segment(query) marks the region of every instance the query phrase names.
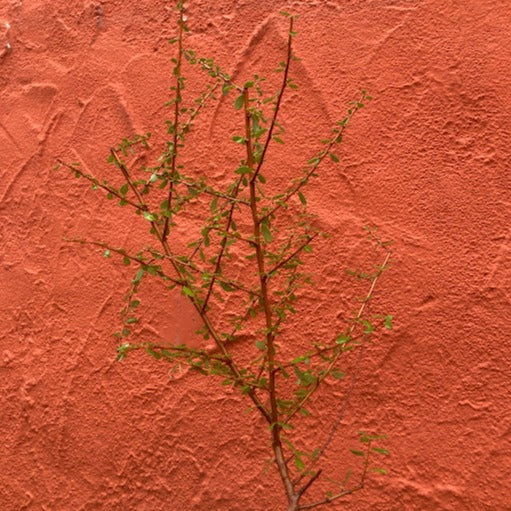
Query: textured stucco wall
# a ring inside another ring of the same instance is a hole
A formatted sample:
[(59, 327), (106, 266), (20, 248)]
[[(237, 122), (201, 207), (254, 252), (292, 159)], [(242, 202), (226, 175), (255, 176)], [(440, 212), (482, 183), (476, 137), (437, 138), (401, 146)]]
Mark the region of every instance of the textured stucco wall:
[[(379, 338), (366, 360), (329, 467), (346, 466), (346, 452), (357, 429), (376, 428), (389, 434), (388, 477), (372, 477), (365, 491), (331, 509), (394, 511), (403, 510), (510, 510), (510, 332), (511, 264), (509, 177), (511, 114), (511, 2), (507, 0), (328, 0), (281, 2), (273, 0), (197, 1), (190, 8), (188, 45), (217, 58), (226, 70), (241, 78), (282, 59), (286, 27), (277, 13), (283, 5), (301, 15), (295, 52), (302, 60), (291, 73), (302, 87), (285, 105), (296, 110), (288, 116), (301, 150), (284, 149), (292, 162), (308, 157), (309, 132), (325, 133), (360, 87), (366, 87), (376, 99), (353, 120), (341, 149), (342, 166), (326, 165), (324, 179), (311, 186), (310, 206), (334, 237), (319, 247), (330, 252), (318, 266), (327, 272), (319, 287), (330, 300), (324, 311), (311, 306), (306, 325), (350, 309), (343, 271), (358, 250), (361, 225), (378, 223), (385, 238), (395, 240), (396, 262), (379, 287), (378, 304), (396, 317), (395, 330)], [(57, 155), (84, 162), (99, 175), (110, 170), (103, 164), (110, 143), (131, 132), (159, 131), (170, 79), (168, 38), (174, 33), (171, 1), (2, 0), (0, 10), (0, 510), (182, 510), (257, 511), (285, 509), (276, 473), (263, 474), (268, 434), (262, 422), (242, 413), (247, 403), (234, 392), (193, 374), (169, 383), (166, 366), (140, 354), (116, 364), (113, 332), (129, 274), (93, 251), (64, 243), (63, 236), (82, 235), (122, 243), (137, 230), (130, 216), (64, 173), (51, 173)], [(197, 320), (184, 300), (179, 297), (147, 316), (150, 333), (180, 341), (192, 330)], [(198, 122), (202, 135), (193, 140), (201, 156), (221, 139), (210, 133), (212, 124), (225, 116), (225, 109), (210, 109)], [(318, 402), (326, 421), (312, 424), (321, 437), (335, 411)], [(221, 160), (209, 168), (221, 178)]]

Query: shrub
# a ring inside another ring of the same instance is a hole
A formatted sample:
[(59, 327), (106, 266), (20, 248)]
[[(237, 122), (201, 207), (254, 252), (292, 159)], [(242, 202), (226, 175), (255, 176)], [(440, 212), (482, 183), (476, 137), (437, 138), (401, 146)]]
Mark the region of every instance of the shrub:
[[(328, 340), (312, 339), (308, 347), (296, 342), (291, 329), (284, 330), (285, 324), (304, 325), (307, 312), (297, 305), (313, 281), (307, 268), (314, 264), (313, 245), (323, 235), (316, 226), (315, 218), (307, 212), (306, 187), (327, 161), (340, 162), (335, 152), (352, 117), (372, 98), (364, 91), (350, 104), (346, 114), (321, 141), (321, 148), (311, 156), (285, 188), (273, 193), (272, 177), (264, 174), (271, 146), (281, 144), (287, 136), (280, 119), (284, 94), (298, 87), (289, 74), (296, 57), (293, 53), (296, 17), (282, 11), (289, 25), (286, 57), (275, 70), (283, 76), (280, 89), (268, 96), (264, 90), (265, 79), (258, 74), (242, 85), (238, 84), (211, 59), (201, 57), (185, 46), (187, 27), (184, 2), (178, 2), (177, 36), (169, 42), (175, 46), (173, 98), (167, 103), (173, 113), (173, 119), (166, 121), (168, 134), (164, 150), (152, 166), (134, 165), (128, 161), (130, 156), (144, 152), (152, 156), (151, 133), (125, 138), (110, 150), (108, 160), (123, 177), (124, 183), (118, 187), (83, 170), (79, 164), (59, 161), (59, 165), (90, 182), (95, 190), (106, 192), (107, 199), (119, 201), (120, 206), (130, 208), (148, 225), (154, 243), (134, 253), (106, 242), (77, 239), (71, 241), (99, 246), (105, 258), (116, 256), (126, 265), (136, 265), (137, 269), (121, 313), (122, 327), (115, 335), (119, 338), (118, 359), (122, 360), (131, 352), (142, 351), (177, 368), (183, 364), (204, 375), (218, 377), (222, 384), (234, 387), (249, 400), (258, 420), (268, 428), (272, 449), (271, 460), (279, 473), (290, 511), (312, 509), (363, 489), (368, 471), (386, 472), (372, 465), (373, 456), (388, 453), (376, 445), (383, 437), (359, 431), (362, 447), (351, 452), (359, 458), (362, 466), (359, 481), (350, 485), (348, 474), (335, 490), (316, 501), (302, 503), (306, 494), (322, 474), (321, 461), (340, 424), (355, 382), (365, 348), (376, 326), (392, 327), (391, 315), (370, 315), (367, 310), (377, 282), (390, 263), (389, 243), (381, 241), (375, 229), (367, 229), (368, 236), (382, 254), (382, 262), (368, 272), (354, 272), (356, 278), (368, 281), (368, 290), (359, 308), (343, 330), (334, 332)], [(226, 186), (213, 182), (206, 176), (185, 172), (181, 157), (187, 148), (187, 137), (200, 113), (213, 101), (224, 101), (227, 96), (234, 96), (232, 113), (244, 121), (238, 133), (232, 136), (233, 146), (244, 153)], [(203, 324), (196, 334), (214, 343), (215, 349), (198, 348), (183, 344), (137, 342), (138, 288), (152, 277), (162, 280), (171, 297), (180, 292), (190, 301)], [(300, 446), (300, 418), (309, 415), (308, 405), (326, 380), (340, 380), (346, 376), (338, 365), (347, 352), (356, 352), (356, 364), (341, 407), (326, 439), (310, 453)], [(209, 80), (203, 93), (192, 103), (185, 101), (185, 63), (203, 70)], [(201, 226), (184, 251), (176, 249), (176, 225), (194, 215), (201, 217)], [(242, 341), (242, 356), (234, 350)]]

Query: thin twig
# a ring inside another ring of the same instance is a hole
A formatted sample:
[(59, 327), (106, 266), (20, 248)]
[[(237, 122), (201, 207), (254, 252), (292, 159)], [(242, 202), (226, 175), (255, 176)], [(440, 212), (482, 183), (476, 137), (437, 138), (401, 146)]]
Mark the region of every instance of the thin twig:
[(312, 240), (318, 236), (318, 233), (307, 236), (307, 240), (302, 244), (291, 254), (267, 272), (268, 276), (272, 276), (276, 271), (288, 263), (292, 259), (302, 251)]
[(187, 132), (192, 125), (194, 120), (200, 112), (203, 107), (205, 106), (206, 100), (213, 96), (216, 89), (217, 89), (221, 82), (220, 80), (217, 80), (213, 86), (209, 88), (209, 92), (202, 97), (198, 105), (195, 109), (190, 112), (188, 120), (184, 122), (180, 131), (180, 135), (183, 137)]
[[(203, 311), (206, 311), (207, 305), (211, 295), (213, 288), (221, 267), (222, 258), (225, 253), (227, 247), (227, 243), (228, 239), (226, 234), (222, 238), (219, 254), (218, 254), (212, 278), (211, 279), (202, 308)], [(235, 203), (233, 202), (230, 207), (228, 217), (225, 228), (225, 234), (229, 233), (232, 225), (235, 206)], [(232, 193), (232, 197), (234, 198), (238, 195), (239, 191), (242, 181), (241, 175)]]
[[(140, 257), (131, 255), (121, 248), (113, 247), (105, 242), (88, 240), (79, 238), (71, 239), (63, 238), (67, 242), (74, 243), (78, 243), (84, 245), (88, 245), (97, 246), (118, 254), (129, 259), (129, 260), (137, 263), (142, 266), (151, 266), (150, 262), (146, 261)], [(165, 280), (171, 281), (177, 285), (181, 286), (185, 285), (184, 282), (173, 278), (165, 274), (162, 269), (155, 268), (157, 275), (161, 277)]]
[[(184, 3), (180, 5), (179, 14), (179, 19), (178, 23), (179, 27), (178, 40), (178, 53), (177, 62), (174, 71), (176, 78), (176, 85), (174, 109), (173, 139), (171, 159), (171, 178), (175, 176), (176, 170), (177, 147), (178, 139), (178, 130), (181, 98), (182, 78), (181, 74), (182, 52), (182, 46), (184, 27)], [(167, 197), (167, 210), (171, 211), (171, 204), (173, 192), (173, 181), (171, 179), (169, 184), (169, 189)], [(162, 232), (162, 239), (166, 241), (168, 234), (170, 215), (166, 216)]]
[(96, 186), (119, 198), (127, 204), (143, 212), (143, 207), (140, 205), (133, 202), (125, 197), (114, 189), (106, 185), (100, 183), (98, 179), (91, 175), (83, 172), (82, 170), (74, 166), (68, 164), (64, 162), (60, 159), (56, 159), (60, 164), (73, 172), (78, 174), (82, 177), (93, 183)]
[(301, 496), (307, 491), (310, 487), (320, 476), (322, 472), (322, 470), (321, 469), (316, 472), (304, 486), (298, 491), (298, 495)]
[(365, 344), (362, 344), (357, 359), (356, 366), (342, 404), (328, 436), (324, 443), (310, 463), (304, 470), (303, 474), (296, 481), (297, 484), (304, 478), (305, 474), (309, 473), (316, 465), (322, 455), (323, 455), (333, 439), (343, 418), (353, 392), (355, 386), (362, 362), (365, 351)]
[(214, 69), (211, 65), (207, 63), (205, 58), (197, 58), (198, 62), (201, 67), (206, 70), (215, 72), (218, 77), (227, 84), (231, 86), (237, 90), (242, 93), (244, 88), (240, 86), (233, 82), (230, 76), (224, 73)]
[[(323, 372), (323, 376), (318, 376), (313, 386), (301, 400), (297, 404), (284, 421), (287, 424), (309, 399), (318, 388), (321, 383), (328, 375), (337, 362), (338, 359), (343, 352), (341, 351), (335, 355)], [(391, 251), (387, 249), (387, 254), (382, 266), (373, 278), (370, 288), (351, 326), (348, 330), (348, 335), (350, 335), (354, 330), (363, 314), (367, 304), (373, 293), (376, 283), (387, 265), (391, 255)]]
[(275, 126), (281, 103), (287, 83), (289, 70), (292, 53), (292, 37), (294, 18), (290, 16), (290, 22), (287, 46), (287, 53), (282, 86), (279, 91), (271, 123), (269, 128), (267, 137), (256, 169), (251, 178), (251, 182), (255, 182), (258, 175), (263, 164), (267, 149), (272, 138), (273, 131)]
[(260, 223), (273, 215), (285, 204), (289, 201), (289, 199), (299, 192), (304, 185), (307, 184), (312, 175), (315, 173), (319, 166), (329, 153), (334, 145), (341, 141), (344, 132), (351, 118), (352, 118), (356, 111), (360, 109), (358, 105), (362, 103), (359, 100), (347, 116), (345, 121), (333, 139), (329, 143), (326, 149), (323, 150), (318, 157), (317, 160), (307, 172), (288, 192), (284, 194), (284, 197), (280, 198), (275, 206), (265, 213), (258, 219)]
[(352, 494), (364, 488), (369, 465), (369, 455), (371, 446), (371, 442), (369, 442), (367, 451), (364, 462), (363, 471), (361, 475), (360, 481), (358, 485), (350, 489), (342, 491), (336, 494), (329, 496), (322, 500), (310, 504), (300, 505), (297, 509), (297, 511), (308, 509), (312, 509), (324, 505), (329, 504), (341, 498)]

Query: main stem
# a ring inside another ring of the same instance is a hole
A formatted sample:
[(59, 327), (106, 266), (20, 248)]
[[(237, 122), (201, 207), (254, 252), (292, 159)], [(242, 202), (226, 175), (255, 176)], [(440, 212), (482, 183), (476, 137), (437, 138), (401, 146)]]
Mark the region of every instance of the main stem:
[[(276, 395), (275, 372), (275, 354), (273, 321), (268, 289), (268, 277), (265, 271), (264, 257), (260, 226), (258, 219), (256, 185), (254, 180), (250, 180), (249, 184), (250, 194), (250, 203), (254, 233), (254, 238), (260, 285), (266, 325), (266, 347), (268, 366), (268, 388), (270, 404), (271, 426), (272, 445), (276, 462), (288, 499), (289, 506), (288, 511), (296, 510), (297, 500), (292, 483), (290, 479), (287, 465), (283, 453), (281, 438), (281, 428), (279, 420)], [(251, 118), (248, 89), (246, 87), (243, 92), (244, 100), (245, 124), (245, 138), (247, 158), (246, 164), (250, 169), (254, 170), (254, 161), (251, 134)]]

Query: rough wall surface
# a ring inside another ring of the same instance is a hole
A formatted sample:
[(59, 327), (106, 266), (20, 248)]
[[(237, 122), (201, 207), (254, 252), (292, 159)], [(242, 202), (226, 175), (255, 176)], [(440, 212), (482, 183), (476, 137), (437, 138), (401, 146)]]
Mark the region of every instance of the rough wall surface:
[[(284, 6), (300, 15), (295, 53), (303, 60), (291, 72), (302, 90), (288, 101), (300, 150), (285, 145), (283, 157), (308, 157), (308, 150), (329, 128), (362, 86), (376, 98), (351, 123), (341, 151), (342, 167), (326, 166), (324, 179), (313, 184), (309, 202), (333, 237), (320, 248), (331, 251), (324, 267), (340, 275), (359, 245), (361, 225), (378, 224), (384, 237), (395, 241), (395, 263), (378, 290), (379, 305), (396, 316), (394, 331), (381, 337), (370, 349), (335, 449), (341, 467), (352, 461), (348, 452), (356, 429), (373, 428), (388, 434), (388, 477), (372, 476), (365, 491), (329, 507), (335, 509), (394, 511), (400, 510), (501, 511), (511, 508), (510, 379), (511, 220), (509, 195), (511, 3), (507, 0), (314, 0), (285, 3), (273, 0), (192, 1), (187, 42), (201, 54), (215, 56), (221, 65), (240, 79), (283, 59), (286, 26), (277, 12)], [(158, 131), (167, 112), (162, 108), (171, 82), (169, 38), (175, 33), (171, 1), (3, 0), (0, 5), (0, 431), (0, 510), (165, 510), (274, 511), (285, 509), (277, 474), (263, 471), (268, 454), (266, 425), (243, 412), (247, 403), (233, 391), (192, 373), (170, 383), (166, 366), (141, 355), (116, 364), (114, 330), (129, 274), (96, 252), (65, 243), (62, 237), (80, 235), (123, 243), (137, 231), (132, 218), (68, 175), (51, 173), (56, 157), (82, 161), (98, 175), (109, 171), (104, 162), (110, 144), (133, 132)], [(182, 298), (175, 296), (167, 308), (149, 313), (147, 323), (154, 333), (181, 342), (198, 321)], [(215, 139), (211, 127), (222, 119), (222, 111), (211, 109), (200, 119), (196, 148), (216, 146), (214, 155), (231, 149), (233, 143)], [(350, 305), (336, 299), (338, 286), (349, 281), (329, 276), (318, 288), (329, 300), (326, 311), (311, 307), (306, 325)], [(325, 435), (335, 410), (320, 401), (316, 410), (325, 417), (310, 434)], [(218, 156), (210, 171), (221, 176)]]

